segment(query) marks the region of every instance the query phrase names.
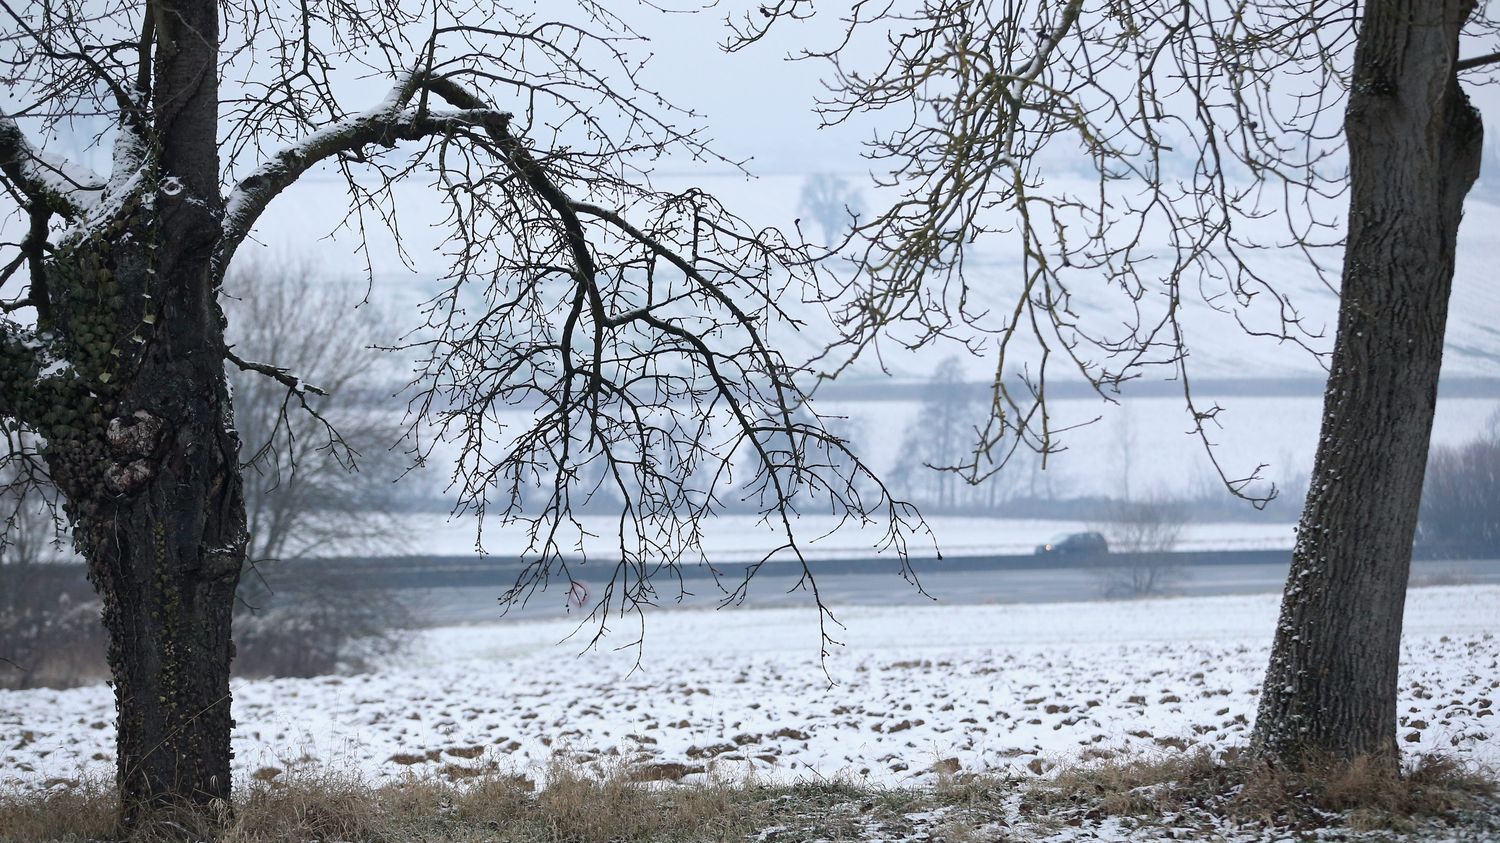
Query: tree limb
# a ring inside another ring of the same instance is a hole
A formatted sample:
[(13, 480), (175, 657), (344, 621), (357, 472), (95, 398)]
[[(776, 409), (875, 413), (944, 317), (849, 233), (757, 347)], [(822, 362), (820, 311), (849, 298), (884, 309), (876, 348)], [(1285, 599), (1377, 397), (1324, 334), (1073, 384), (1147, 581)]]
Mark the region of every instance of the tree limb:
[(1481, 67), (1493, 63), (1500, 62), (1500, 52), (1491, 52), (1493, 53), (1459, 60), (1455, 65), (1455, 71), (1464, 71)]
[(13, 118), (0, 114), (0, 175), (28, 199), (32, 207), (58, 214), (71, 221), (81, 216), (96, 204), (106, 185), (106, 181), (86, 168), (37, 148), (29, 142)]
[(419, 86), (417, 74), (410, 74), (375, 108), (340, 121), (283, 150), (236, 185), (225, 202), (224, 232), (217, 264), (220, 274), (226, 270), (235, 252), (270, 202), (313, 166), (341, 155), (354, 154), (371, 145), (392, 146), (398, 141), (420, 140), (468, 127), (504, 127), (511, 118), (510, 114), (485, 108), (468, 109), (457, 112), (433, 112), (425, 108), (406, 106)]
[(243, 371), (261, 374), (279, 383), (297, 395), (303, 395), (307, 393), (323, 396), (328, 394), (325, 390), (305, 382), (291, 373), (289, 369), (265, 363), (244, 360), (238, 356), (229, 348), (224, 348), (224, 358)]

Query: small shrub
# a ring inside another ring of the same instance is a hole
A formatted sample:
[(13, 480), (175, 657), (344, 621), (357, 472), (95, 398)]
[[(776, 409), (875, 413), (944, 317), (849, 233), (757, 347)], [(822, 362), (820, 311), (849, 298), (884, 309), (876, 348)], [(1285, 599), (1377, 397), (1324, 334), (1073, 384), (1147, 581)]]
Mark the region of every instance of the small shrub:
[[(28, 605), (0, 605), (0, 659), (0, 688), (17, 690), (42, 687), (63, 688), (99, 681), (109, 675), (105, 656), (107, 645), (105, 630), (100, 620), (101, 603), (96, 599), (76, 600), (64, 593), (42, 596)], [(0, 575), (0, 594), (10, 587), (13, 577)], [(15, 570), (0, 569), (6, 574), (16, 574)]]
[(1143, 499), (1118, 501), (1110, 506), (1105, 520), (1094, 526), (1109, 539), (1110, 553), (1098, 559), (1093, 570), (1104, 596), (1111, 598), (1130, 598), (1154, 596), (1171, 590), (1187, 575), (1174, 552), (1188, 521), (1187, 509), (1181, 502), (1154, 495)]
[(68, 560), (60, 534), (62, 526), (44, 501), (13, 500), (0, 490), (0, 505), (7, 514), (0, 542), (0, 688), (65, 687), (95, 681), (107, 676), (105, 631), (100, 618), (101, 605), (87, 579), (84, 567)]
[(411, 620), (394, 592), (375, 589), (350, 590), (320, 574), (312, 561), (270, 567), (269, 571), (250, 570), (242, 579), (234, 620), (236, 649), (235, 674), (248, 677), (308, 677), (363, 670), (402, 649)]

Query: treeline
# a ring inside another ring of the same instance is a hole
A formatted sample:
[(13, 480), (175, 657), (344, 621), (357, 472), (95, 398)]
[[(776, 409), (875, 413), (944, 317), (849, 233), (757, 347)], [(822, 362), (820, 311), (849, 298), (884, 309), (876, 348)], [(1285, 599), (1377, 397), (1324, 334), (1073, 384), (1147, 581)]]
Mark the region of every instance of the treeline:
[(1486, 428), (1473, 440), (1463, 445), (1434, 447), (1430, 453), (1424, 485), (1417, 541), (1419, 547), (1434, 555), (1470, 556), (1483, 555), (1493, 558), (1500, 556), (1500, 415), (1492, 416)]

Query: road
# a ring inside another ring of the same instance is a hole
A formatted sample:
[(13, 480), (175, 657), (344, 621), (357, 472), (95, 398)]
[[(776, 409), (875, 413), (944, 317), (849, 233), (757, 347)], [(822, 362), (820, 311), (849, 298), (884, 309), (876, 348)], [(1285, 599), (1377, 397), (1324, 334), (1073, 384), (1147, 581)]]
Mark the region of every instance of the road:
[[(833, 571), (819, 576), (818, 585), (825, 602), (831, 606), (928, 604), (1037, 603), (1101, 599), (1104, 582), (1098, 571), (1081, 567), (942, 570), (939, 562), (917, 567), (924, 594), (902, 580), (892, 563), (877, 563), (871, 571)], [(497, 599), (503, 588), (494, 584), (404, 589), (401, 594), (421, 624), (439, 625), (567, 617), (565, 585), (534, 595), (529, 602), (502, 615)], [(1288, 570), (1285, 563), (1195, 565), (1184, 567), (1167, 593), (1175, 595), (1202, 595), (1280, 592)], [(1500, 583), (1500, 560), (1421, 560), (1413, 562), (1412, 585)], [(764, 572), (753, 579), (745, 605), (759, 607), (810, 605), (811, 594), (796, 589), (797, 578), (790, 573)], [(690, 574), (683, 582), (690, 595), (678, 602), (676, 584), (663, 579), (658, 603), (664, 607), (715, 607), (724, 594), (709, 578)], [(584, 578), (596, 600), (603, 582), (590, 582)]]

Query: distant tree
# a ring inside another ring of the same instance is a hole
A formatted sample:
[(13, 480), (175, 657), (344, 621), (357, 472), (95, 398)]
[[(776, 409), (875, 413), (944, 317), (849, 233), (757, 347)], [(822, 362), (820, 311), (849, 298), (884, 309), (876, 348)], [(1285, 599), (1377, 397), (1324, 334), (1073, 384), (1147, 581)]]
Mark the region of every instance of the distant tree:
[(1145, 597), (1163, 593), (1181, 580), (1185, 573), (1181, 564), (1172, 556), (1187, 524), (1187, 507), (1181, 502), (1157, 494), (1138, 499), (1125, 499), (1112, 502), (1105, 519), (1096, 526), (1108, 539), (1111, 553), (1096, 562), (1094, 568), (1106, 597)]
[(907, 425), (890, 479), (914, 499), (935, 510), (951, 510), (957, 508), (970, 490), (959, 475), (959, 468), (972, 458), (970, 451), (973, 440), (972, 424), (977, 414), (977, 400), (965, 387), (961, 362), (956, 356), (943, 360), (925, 385), (922, 400), (916, 414)]
[(1125, 404), (1120, 407), (1115, 419), (1114, 435), (1114, 448), (1119, 467), (1119, 493), (1124, 500), (1129, 501), (1133, 499), (1132, 486), (1136, 469), (1136, 452), (1139, 444), (1134, 415), (1130, 405)]
[[(229, 375), (235, 398), (235, 422), (241, 440), (249, 538), (247, 554), (251, 561), (299, 559), (319, 555), (342, 555), (402, 546), (404, 535), (395, 518), (398, 497), (395, 482), (405, 468), (401, 411), (382, 398), (399, 388), (401, 373), (383, 348), (391, 345), (397, 330), (376, 304), (363, 304), (350, 288), (303, 265), (250, 265), (230, 275), (224, 290), (229, 346), (237, 355), (277, 368), (296, 368), (300, 377), (320, 392), (301, 400), (275, 381), (254, 372), (236, 371)], [(325, 434), (328, 426), (339, 432), (332, 444)]]
[[(296, 366), (299, 376), (322, 392), (295, 406), (286, 388), (256, 372), (231, 371), (236, 427), (241, 440), (250, 568), (239, 584), (234, 622), (237, 672), (249, 675), (316, 676), (396, 649), (411, 619), (392, 594), (377, 590), (354, 591), (322, 574), (310, 558), (358, 554), (399, 555), (409, 547), (398, 513), (397, 479), (406, 467), (399, 412), (380, 399), (395, 388), (399, 374), (383, 347), (390, 345), (395, 328), (376, 304), (360, 302), (353, 289), (302, 264), (251, 264), (231, 274), (225, 285), (225, 310), (229, 321), (228, 342), (237, 355), (282, 369)], [(325, 423), (338, 431), (339, 442), (330, 442), (322, 434)]]
[(1480, 437), (1464, 445), (1436, 448), (1430, 453), (1423, 493), (1419, 536), (1422, 542), (1441, 548), (1446, 547), (1469, 551), (1500, 552), (1500, 417), (1491, 420), (1488, 430)]
[[(829, 367), (836, 372), (892, 333), (911, 346), (951, 336), (998, 348), (997, 373), (1009, 372), (1011, 354), (1034, 361), (1019, 381), (996, 377), (988, 423), (980, 424), (970, 478), (981, 478), (1018, 439), (1045, 451), (1059, 431), (1043, 407), (1059, 366), (1084, 378), (1104, 398), (1146, 370), (1171, 371), (1181, 386), (1191, 424), (1207, 447), (1219, 407), (1202, 405), (1193, 395), (1185, 305), (1193, 292), (1258, 335), (1304, 344), (1312, 331), (1256, 255), (1268, 247), (1305, 256), (1307, 268), (1341, 293), (1318, 448), (1253, 737), (1258, 755), (1294, 766), (1305, 752), (1396, 759), (1396, 688), (1404, 597), (1432, 422), (1463, 201), (1479, 172), (1483, 135), (1480, 117), (1459, 84), (1460, 74), (1500, 62), (1500, 53), (1460, 58), (1460, 36), (1494, 37), (1497, 26), (1473, 0), (1206, 4), (1159, 2), (1087, 4), (1077, 0), (941, 0), (922, 4), (852, 5), (834, 45), (805, 54), (832, 63), (824, 122), (844, 123), (870, 112), (898, 121), (881, 125), (868, 148), (893, 199), (857, 224), (848, 255), (860, 274), (828, 304), (843, 308), (846, 353)], [(744, 50), (780, 23), (816, 14), (808, 0), (778, 0), (750, 9), (728, 47)], [(976, 272), (971, 246), (999, 237), (1021, 261), (1011, 278)], [(1123, 323), (1088, 320), (1080, 299), (1111, 288), (1127, 299), (1132, 315)], [(1226, 473), (1215, 463), (1229, 490), (1254, 499), (1258, 471)], [(1005, 297), (977, 295), (999, 279), (1014, 281)], [(879, 38), (879, 53), (846, 47)]]
[(802, 217), (818, 227), (822, 245), (834, 246), (843, 243), (865, 209), (861, 192), (842, 177), (831, 173), (817, 173), (807, 177), (802, 188), (799, 207)]
[[(736, 217), (702, 190), (659, 191), (644, 174), (664, 156), (711, 158), (689, 117), (639, 85), (628, 25), (594, 0), (569, 5), (558, 20), (492, 3), (219, 4), (208, 0), (110, 0), (97, 6), (47, 1), (3, 7), (8, 26), (0, 43), (7, 102), (25, 104), (0, 117), (0, 173), (9, 231), (0, 246), (0, 416), (6, 428), (40, 435), (41, 451), (12, 450), (4, 459), (45, 473), (58, 490), (102, 601), (119, 716), (116, 769), (123, 833), (203, 835), (231, 794), (231, 617), (249, 544), (240, 448), (225, 365), (266, 377), (286, 391), (290, 407), (315, 413), (315, 388), (292, 370), (241, 355), (227, 345), (222, 289), (236, 255), (274, 202), (314, 170), (343, 182), (348, 216), (328, 221), (363, 239), (400, 238), (396, 185), (424, 181), (443, 210), (441, 251), (453, 264), (410, 344), (418, 362), (409, 396), (416, 461), (447, 438), (460, 456), (453, 489), (473, 514), (524, 523), (532, 582), (560, 576), (583, 528), (571, 515), (580, 467), (602, 458), (621, 497), (620, 538), (596, 617), (651, 604), (650, 577), (695, 557), (702, 521), (719, 510), (717, 490), (690, 485), (691, 477), (726, 480), (736, 446), (784, 430), (796, 441), (837, 442), (793, 418), (802, 374), (767, 341), (770, 326), (796, 323), (781, 303), (788, 293), (820, 282), (806, 250)], [(110, 173), (97, 173), (50, 150), (48, 141), (80, 114), (109, 121)], [(781, 552), (801, 558), (787, 503), (797, 493), (775, 476), (763, 515), (782, 533)], [(903, 536), (913, 512), (884, 496), (841, 502)], [(348, 89), (353, 77), (390, 81), (373, 102), (356, 104)], [(335, 428), (320, 425), (325, 445), (353, 456)], [(826, 470), (820, 462), (787, 475), (798, 484)]]
[(1068, 476), (1064, 463), (1046, 454), (1040, 454), (1022, 446), (1005, 458), (1005, 470), (992, 473), (983, 479), (978, 488), (985, 491), (991, 507), (1012, 499), (1020, 498), (1032, 501), (1055, 501), (1069, 493)]

